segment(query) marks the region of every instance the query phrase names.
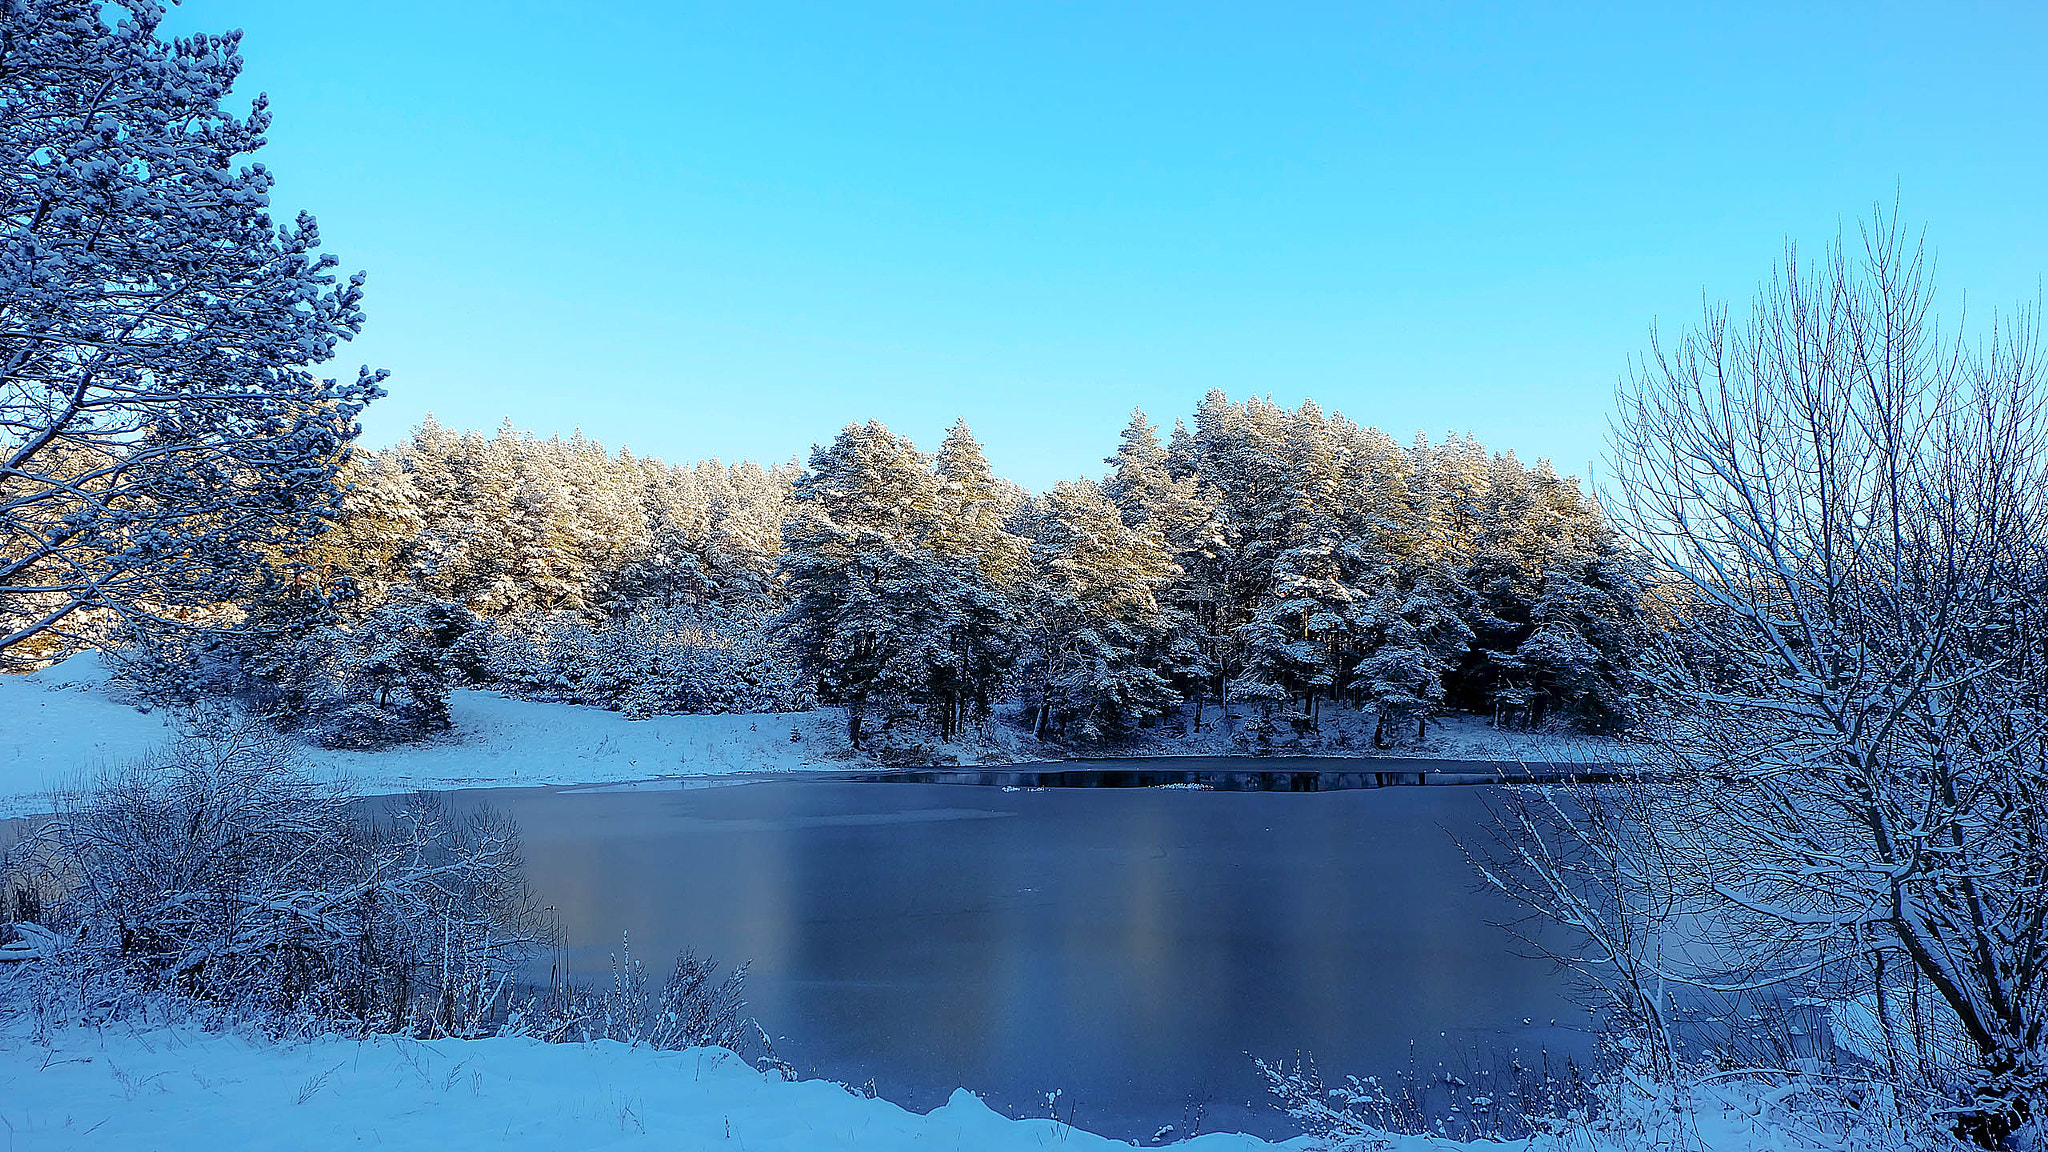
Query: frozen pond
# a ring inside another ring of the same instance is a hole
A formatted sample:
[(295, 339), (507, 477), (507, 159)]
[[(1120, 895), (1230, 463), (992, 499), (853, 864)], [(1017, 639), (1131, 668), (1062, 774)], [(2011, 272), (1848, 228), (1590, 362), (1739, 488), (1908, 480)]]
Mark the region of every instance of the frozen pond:
[(876, 1087), (882, 1096), (924, 1111), (964, 1085), (1007, 1113), (1045, 1115), (1045, 1093), (1059, 1089), (1058, 1112), (1086, 1129), (1142, 1140), (1169, 1123), (1182, 1135), (1198, 1110), (1201, 1128), (1287, 1133), (1248, 1059), (1312, 1053), (1327, 1076), (1389, 1074), (1409, 1064), (1468, 1069), (1475, 1051), (1584, 1052), (1583, 1013), (1549, 963), (1528, 958), (1498, 923), (1515, 911), (1479, 887), (1451, 837), (1483, 837), (1485, 787), (1400, 787), (1304, 794), (1153, 788), (1017, 791), (963, 785), (794, 780), (686, 789), (472, 792), (520, 821), (534, 890), (557, 911), (578, 981), (606, 980), (622, 930), (657, 980), (684, 945), (728, 961), (752, 960), (749, 1006), (801, 1073)]

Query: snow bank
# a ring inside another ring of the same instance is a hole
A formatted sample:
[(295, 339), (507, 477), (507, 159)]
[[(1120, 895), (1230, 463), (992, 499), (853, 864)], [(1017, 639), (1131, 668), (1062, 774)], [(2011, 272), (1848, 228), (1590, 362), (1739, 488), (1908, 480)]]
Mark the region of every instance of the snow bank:
[[(303, 748), (304, 760), (318, 771), (345, 775), (368, 794), (462, 787), (573, 784), (858, 766), (845, 739), (843, 714), (833, 710), (791, 714), (662, 716), (636, 721), (599, 708), (519, 700), (486, 691), (459, 690), (451, 694), (452, 729), (432, 742), (369, 752)], [(45, 796), (101, 768), (134, 760), (182, 734), (178, 713), (120, 702), (108, 694), (109, 669), (98, 653), (85, 653), (33, 674), (0, 677), (0, 817), (47, 810)]]
[[(1058, 1148), (1089, 1152), (1130, 1147), (1045, 1119), (1005, 1119), (964, 1089), (926, 1116), (822, 1081), (784, 1082), (717, 1048), (662, 1053), (612, 1042), (551, 1046), (527, 1039), (419, 1042), (384, 1037), (270, 1045), (229, 1035), (167, 1029), (132, 1031), (64, 1032), (47, 1048), (27, 1042), (20, 1032), (0, 1036), (0, 1119), (14, 1149), (296, 1150), (367, 1146), (391, 1149), (744, 1149), (748, 1152), (923, 1149), (1004, 1152)], [(1277, 1147), (1246, 1136), (1211, 1134), (1181, 1144), (1191, 1152), (1243, 1152)]]
[[(107, 1027), (68, 1030), (32, 1043), (23, 1017), (0, 1027), (0, 1124), (14, 1149), (290, 1150), (372, 1146), (394, 1149), (744, 1149), (748, 1152), (869, 1150), (1113, 1152), (1133, 1148), (1047, 1118), (1004, 1118), (964, 1089), (924, 1116), (824, 1081), (787, 1082), (719, 1049), (660, 1052), (613, 1042), (549, 1045), (525, 1038), (423, 1042), (381, 1037), (272, 1044), (200, 1029)], [(1784, 1109), (1788, 1090), (1724, 1083), (1674, 1095), (1664, 1091), (1625, 1102), (1617, 1114), (1559, 1137), (1459, 1143), (1423, 1136), (1377, 1136), (1353, 1147), (1395, 1152), (1621, 1152), (1678, 1147), (1698, 1152), (1880, 1152), (1917, 1146), (1892, 1132), (1827, 1133)], [(1276, 1145), (1245, 1135), (1214, 1133), (1173, 1144), (1183, 1152), (1307, 1151), (1318, 1146), (1304, 1137)]]
[(307, 748), (304, 758), (316, 768), (343, 774), (371, 793), (486, 785), (503, 786), (602, 783), (670, 777), (860, 767), (845, 738), (843, 715), (835, 711), (733, 715), (676, 715), (629, 721), (624, 715), (589, 706), (526, 701), (484, 691), (458, 690), (450, 695), (452, 730), (433, 742), (363, 753)]

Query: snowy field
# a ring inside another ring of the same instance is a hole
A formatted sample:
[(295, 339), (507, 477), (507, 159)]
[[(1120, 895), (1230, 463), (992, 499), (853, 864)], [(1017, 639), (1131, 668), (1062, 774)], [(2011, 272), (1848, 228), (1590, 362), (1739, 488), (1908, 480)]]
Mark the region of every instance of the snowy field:
[[(457, 690), (451, 694), (452, 730), (430, 742), (364, 753), (305, 747), (304, 760), (317, 770), (348, 777), (365, 794), (489, 786), (528, 786), (607, 783), (689, 776), (873, 767), (875, 762), (853, 751), (845, 738), (843, 714), (837, 710), (753, 715), (679, 715), (637, 720), (594, 707), (522, 700), (487, 691)], [(135, 760), (179, 735), (181, 716), (170, 710), (137, 706), (109, 687), (109, 668), (95, 652), (27, 676), (0, 676), (0, 818), (47, 810), (43, 797), (99, 769)], [(1585, 762), (1625, 758), (1627, 753), (1611, 742), (1535, 733), (1499, 731), (1472, 717), (1444, 717), (1432, 723), (1429, 739), (1379, 752), (1372, 747), (1370, 716), (1331, 709), (1318, 733), (1256, 741), (1235, 716), (1226, 730), (1211, 708), (1206, 730), (1189, 736), (1148, 729), (1116, 754), (1158, 756), (1274, 754), (1314, 754), (1532, 762)], [(904, 750), (929, 752), (938, 762), (997, 763), (1058, 759), (1058, 749), (999, 725), (989, 738)]]
[[(226, 1035), (179, 1030), (67, 1032), (46, 1049), (16, 1031), (0, 1038), (0, 1146), (16, 1149), (218, 1150), (370, 1147), (451, 1152), (462, 1149), (745, 1149), (749, 1152), (909, 1149), (1076, 1150), (1128, 1148), (1046, 1119), (1010, 1120), (962, 1089), (945, 1105), (922, 1116), (824, 1081), (785, 1082), (718, 1048), (659, 1053), (610, 1041), (555, 1046), (524, 1038), (423, 1042), (377, 1037), (270, 1045)], [(1183, 1144), (1194, 1152), (1226, 1152), (1273, 1147), (1250, 1137), (1211, 1134)]]
[[(841, 715), (835, 712), (754, 715), (664, 716), (637, 721), (597, 708), (516, 700), (489, 691), (457, 690), (451, 697), (452, 730), (430, 743), (369, 752), (303, 748), (304, 761), (317, 770), (348, 777), (366, 795), (479, 786), (536, 786), (852, 766)], [(100, 768), (135, 760), (181, 733), (177, 713), (121, 702), (109, 693), (107, 668), (95, 652), (30, 675), (0, 677), (0, 817), (47, 810), (40, 798)]]
[[(19, 1016), (0, 1025), (0, 1146), (21, 1151), (51, 1149), (163, 1150), (385, 1148), (453, 1152), (464, 1149), (729, 1149), (748, 1152), (867, 1150), (1015, 1152), (1112, 1150), (1132, 1148), (1051, 1119), (1002, 1117), (964, 1089), (924, 1116), (824, 1081), (787, 1082), (717, 1048), (662, 1053), (612, 1042), (549, 1045), (525, 1038), (422, 1042), (381, 1037), (272, 1044), (191, 1028), (69, 1030), (36, 1042)], [(1878, 1152), (1885, 1146), (1774, 1124), (1754, 1092), (1724, 1090), (1633, 1108), (1610, 1130), (1580, 1129), (1557, 1139), (1459, 1142), (1400, 1135), (1350, 1146), (1388, 1152), (1611, 1152), (1671, 1148), (1710, 1152)], [(1171, 1146), (1191, 1152), (1319, 1148), (1305, 1137), (1274, 1145), (1246, 1135), (1204, 1134)], [(0, 970), (0, 1002), (10, 975)]]

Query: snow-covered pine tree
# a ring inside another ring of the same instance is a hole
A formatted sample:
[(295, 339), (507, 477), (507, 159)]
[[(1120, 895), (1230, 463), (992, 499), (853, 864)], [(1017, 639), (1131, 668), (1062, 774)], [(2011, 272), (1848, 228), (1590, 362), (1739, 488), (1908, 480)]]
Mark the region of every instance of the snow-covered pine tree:
[(967, 723), (984, 721), (991, 715), (1001, 680), (1016, 660), (1018, 592), (1027, 572), (1029, 543), (1008, 531), (1007, 524), (1018, 494), (998, 480), (963, 418), (950, 429), (934, 461), (937, 504), (927, 545), (934, 558), (931, 575), (941, 633), (928, 649), (931, 661), (927, 672), (934, 724), (942, 740), (955, 736)]
[(1187, 616), (1160, 605), (1159, 595), (1177, 573), (1156, 531), (1124, 525), (1117, 509), (1092, 482), (1062, 482), (1046, 495), (1046, 513), (1034, 551), (1037, 578), (1028, 618), (1026, 676), (1038, 735), (1053, 731), (1091, 741), (1117, 736), (1179, 704), (1181, 697), (1161, 669), (1189, 661)]
[(711, 562), (714, 511), (704, 481), (711, 470), (669, 466), (656, 461), (640, 460), (630, 481), (637, 488), (647, 527), (646, 547), (615, 575), (608, 599), (657, 611), (710, 602), (717, 597), (717, 580)]
[(462, 438), (428, 414), (407, 440), (388, 451), (405, 475), (415, 496), (414, 507), (419, 523), (409, 551), (404, 576), (418, 589), (450, 599), (449, 576), (458, 558), (458, 543), (448, 530), (463, 499), (457, 461)]
[(614, 595), (619, 573), (651, 549), (651, 532), (630, 453), (622, 448), (615, 458), (602, 445), (585, 437), (579, 428), (567, 443), (550, 441), (566, 477), (571, 509), (567, 544), (574, 561), (579, 585), (575, 596), (592, 616), (627, 610), (631, 606)]
[(1447, 699), (1456, 705), (1491, 714), (1498, 723), (1539, 723), (1554, 715), (1581, 727), (1608, 728), (1623, 722), (1629, 712), (1625, 682), (1630, 661), (1646, 636), (1639, 606), (1643, 588), (1642, 563), (1622, 548), (1596, 502), (1582, 494), (1577, 481), (1559, 477), (1546, 460), (1526, 470), (1507, 452), (1492, 459), (1486, 484), (1473, 504), (1471, 552), (1461, 576), (1474, 601), (1468, 621), (1475, 633), (1471, 651), (1447, 680)]
[(1202, 652), (1216, 684), (1216, 700), (1227, 712), (1233, 691), (1241, 689), (1284, 697), (1287, 691), (1247, 672), (1257, 656), (1244, 646), (1260, 634), (1242, 632), (1275, 587), (1274, 564), (1284, 550), (1285, 503), (1288, 496), (1285, 453), (1287, 412), (1269, 401), (1254, 399), (1233, 406), (1221, 391), (1211, 391), (1196, 410), (1194, 430), (1169, 445), (1169, 470), (1189, 476), (1215, 513), (1213, 543), (1198, 558), (1196, 584), (1211, 592), (1200, 613)]
[(1473, 598), (1473, 610), (1467, 619), (1474, 632), (1473, 647), (1447, 682), (1448, 697), (1462, 706), (1490, 714), (1496, 724), (1533, 724), (1541, 711), (1540, 694), (1519, 651), (1533, 629), (1533, 609), (1541, 593), (1544, 555), (1552, 547), (1529, 518), (1536, 502), (1528, 476), (1510, 456), (1496, 457), (1486, 471), (1485, 482), (1472, 493), (1462, 577)]
[(1244, 655), (1244, 671), (1234, 691), (1242, 698), (1274, 703), (1296, 699), (1303, 722), (1311, 722), (1317, 701), (1334, 691), (1355, 631), (1357, 598), (1346, 582), (1345, 557), (1336, 519), (1340, 486), (1338, 453), (1334, 437), (1319, 408), (1310, 402), (1286, 416), (1285, 441), (1279, 446), (1285, 479), (1281, 492), (1262, 512), (1258, 535), (1283, 549), (1272, 560), (1269, 583), (1251, 606), (1250, 619), (1236, 630)]
[(710, 499), (710, 514), (703, 563), (712, 576), (714, 596), (727, 605), (764, 604), (780, 596), (773, 577), (781, 551), (781, 531), (794, 482), (801, 470), (793, 463), (768, 469), (750, 461), (728, 466), (713, 460), (698, 464), (694, 470)]
[(1360, 616), (1361, 629), (1369, 636), (1367, 652), (1355, 668), (1358, 696), (1377, 713), (1375, 743), (1387, 744), (1389, 722), (1415, 721), (1418, 739), (1425, 733), (1428, 720), (1444, 708), (1445, 697), (1444, 676), (1465, 656), (1473, 635), (1464, 618), (1466, 605), (1461, 584), (1443, 565), (1410, 561), (1399, 570), (1389, 567), (1382, 575), (1374, 598)]
[(295, 546), (319, 533), (342, 502), (336, 479), (364, 406), (380, 395), (382, 374), (365, 369), (341, 383), (311, 373), (362, 327), (362, 275), (338, 282), (310, 214), (280, 227), (268, 213), (272, 174), (249, 161), (272, 122), (261, 94), (242, 118), (222, 108), (241, 68), (237, 33), (159, 39), (160, 5), (130, 4), (111, 28), (93, 0), (7, 0), (5, 66), (0, 69), (0, 662), (32, 663), (115, 621), (146, 635), (174, 626), (231, 624), (230, 606), (297, 566)]
[[(1142, 411), (1134, 410), (1115, 452), (1103, 461), (1113, 467), (1100, 486), (1128, 527), (1156, 532), (1179, 571), (1160, 593), (1160, 600), (1183, 618), (1181, 635), (1161, 655), (1160, 671), (1192, 705), (1191, 723), (1196, 731), (1202, 727), (1204, 706), (1211, 695), (1215, 669), (1211, 655), (1216, 646), (1213, 625), (1219, 592), (1216, 583), (1218, 550), (1223, 543), (1217, 511), (1202, 495), (1192, 475), (1175, 475), (1170, 456)], [(1186, 428), (1177, 426), (1177, 434), (1186, 441)]]
[(1007, 531), (1008, 516), (1022, 494), (996, 477), (981, 447), (963, 418), (951, 427), (933, 461), (937, 490), (937, 502), (928, 543), (939, 554), (969, 557), (997, 585), (1013, 584), (1028, 559), (1028, 542)]
[(792, 650), (805, 672), (816, 678), (823, 699), (847, 707), (849, 739), (860, 747), (866, 718), (878, 709), (887, 715), (914, 709), (925, 695), (931, 646), (939, 632), (940, 578), (953, 575), (952, 567), (936, 565), (924, 544), (938, 515), (938, 487), (925, 456), (879, 423), (849, 424), (831, 445), (814, 450), (808, 472), (795, 483), (793, 517), (785, 528), (781, 573), (791, 600), (780, 621)]
[(1175, 476), (1170, 469), (1168, 454), (1142, 410), (1134, 410), (1131, 419), (1120, 436), (1118, 450), (1103, 461), (1113, 467), (1101, 485), (1104, 495), (1111, 500), (1126, 523), (1134, 527), (1152, 525), (1173, 548), (1200, 548), (1216, 533), (1215, 511), (1203, 500), (1191, 476)]
[(1538, 720), (1547, 715), (1562, 716), (1581, 729), (1609, 730), (1628, 725), (1636, 713), (1629, 681), (1635, 654), (1645, 651), (1652, 634), (1644, 608), (1648, 566), (1642, 557), (1623, 548), (1614, 533), (1601, 523), (1590, 537), (1558, 550), (1544, 569), (1538, 598), (1531, 608), (1531, 632), (1514, 653), (1524, 670)]
[(373, 603), (382, 602), (393, 588), (409, 583), (407, 569), (422, 528), (421, 497), (399, 459), (393, 454), (354, 451), (338, 476), (344, 494), (338, 518), (328, 530), (304, 547), (299, 557), (317, 590), (349, 593)]

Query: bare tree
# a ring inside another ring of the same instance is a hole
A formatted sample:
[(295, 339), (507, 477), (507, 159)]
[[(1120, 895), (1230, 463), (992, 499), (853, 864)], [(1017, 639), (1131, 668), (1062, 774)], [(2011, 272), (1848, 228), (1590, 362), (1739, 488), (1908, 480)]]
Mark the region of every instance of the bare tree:
[(1743, 319), (1715, 306), (1673, 345), (1658, 340), (1620, 387), (1610, 508), (1663, 570), (1671, 630), (1649, 674), (1665, 706), (1652, 732), (1660, 763), (1675, 779), (1653, 829), (1683, 861), (1712, 939), (1786, 975), (1832, 966), (1858, 972), (1882, 1022), (1918, 989), (1953, 1018), (1971, 1046), (1956, 1106), (1958, 1133), (1994, 1148), (2048, 1103), (2048, 808), (2048, 665), (2042, 499), (2048, 477), (2034, 312), (1994, 325), (1979, 338), (1938, 324), (1925, 244), (1880, 210), (1848, 245), (1838, 239), (1816, 263), (1791, 250)]

